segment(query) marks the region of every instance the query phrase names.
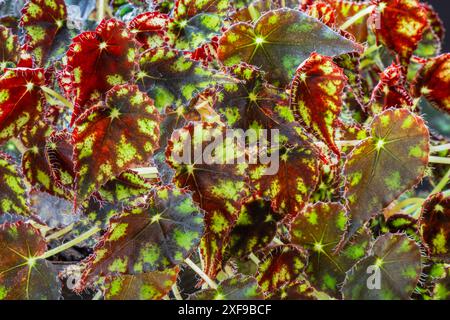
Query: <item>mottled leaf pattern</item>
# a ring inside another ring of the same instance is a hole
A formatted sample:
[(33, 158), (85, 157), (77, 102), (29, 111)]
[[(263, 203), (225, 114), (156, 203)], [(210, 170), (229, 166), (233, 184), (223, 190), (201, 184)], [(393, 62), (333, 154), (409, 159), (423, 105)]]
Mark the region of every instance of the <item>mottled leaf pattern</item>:
[(12, 30), (0, 24), (0, 75), (2, 74), (4, 69), (8, 67), (15, 67), (19, 59), (19, 48), (18, 37), (12, 33)]
[(53, 266), (48, 262), (37, 258), (46, 252), (46, 244), (45, 240), (33, 226), (20, 222), (16, 223), (7, 223), (0, 225), (0, 257), (0, 300), (55, 300), (59, 298), (61, 285), (57, 277), (57, 273)]
[[(242, 148), (228, 138), (224, 136), (225, 128), (204, 123), (190, 123), (184, 128), (173, 132), (166, 151), (166, 156), (169, 163), (176, 171), (175, 182), (180, 187), (186, 187), (193, 191), (193, 198), (205, 212), (205, 220), (206, 230), (200, 246), (200, 250), (203, 260), (205, 272), (213, 278), (222, 267), (223, 253), (229, 241), (230, 233), (238, 218), (243, 203), (248, 192), (245, 182), (245, 166), (236, 162), (243, 154)], [(217, 141), (217, 145), (214, 145), (218, 161), (207, 163), (195, 150), (203, 149), (212, 141)]]
[(429, 135), (428, 130), (423, 120), (406, 109), (389, 109), (375, 117), (371, 125), (371, 136), (356, 146), (348, 157), (344, 167), (344, 174), (346, 178), (345, 189), (345, 196), (348, 201), (349, 212), (351, 219), (348, 237), (352, 235), (365, 222), (374, 215), (378, 213), (404, 192), (419, 182), (428, 163), (429, 147)]
[(427, 12), (421, 5), (418, 0), (375, 0), (377, 7), (372, 14), (372, 28), (377, 38), (377, 41), (381, 43), (398, 54), (402, 64), (406, 66), (408, 64), (413, 52), (417, 47), (424, 31), (428, 25), (427, 16)]
[(72, 90), (75, 96), (75, 109), (72, 118), (72, 124), (87, 107), (98, 101), (111, 88), (115, 85), (126, 83), (131, 77), (135, 66), (136, 46), (136, 42), (133, 36), (123, 22), (112, 19), (110, 20), (103, 20), (98, 26), (95, 31), (85, 32), (74, 38), (67, 54), (67, 68), (71, 75)]
[(83, 276), (84, 282), (88, 282), (98, 275), (104, 276), (126, 274), (138, 275), (143, 273), (163, 270), (180, 264), (197, 246), (204, 230), (203, 214), (194, 203), (190, 195), (181, 189), (166, 187), (153, 190), (146, 204), (129, 210), (111, 219), (109, 228), (94, 251), (94, 254), (87, 259), (87, 267)]
[[(344, 299), (355, 300), (392, 300), (409, 299), (418, 282), (422, 269), (420, 248), (415, 242), (404, 235), (398, 234), (387, 234), (378, 238), (371, 249), (371, 253), (365, 258), (358, 262), (347, 274), (346, 280), (343, 285), (343, 291)], [(369, 289), (367, 284), (375, 281), (368, 278), (375, 272), (379, 272), (380, 285), (380, 289), (376, 290)], [(373, 270), (369, 274), (367, 271), (369, 267)]]
[(289, 83), (294, 75), (296, 68), (314, 52), (325, 55), (332, 56), (361, 50), (357, 44), (343, 37), (322, 23), (302, 12), (290, 9), (281, 9), (266, 13), (253, 25), (246, 23), (239, 23), (234, 25), (224, 33), (220, 40), (218, 58), (227, 66), (231, 66), (243, 61), (256, 66), (267, 72), (267, 78), (274, 84), (285, 85)]
[(347, 82), (347, 77), (344, 75), (343, 70), (334, 63), (331, 58), (314, 53), (301, 64), (297, 70), (291, 86), (291, 93), (290, 106), (296, 116), (299, 117), (306, 127), (326, 143), (335, 154), (341, 154), (334, 142), (334, 128), (337, 124), (339, 115), (342, 107), (342, 97), (344, 88)]
[(447, 53), (431, 59), (424, 65), (417, 75), (412, 86), (412, 89), (415, 97), (423, 96), (434, 106), (445, 112), (450, 113), (450, 90), (448, 89), (450, 86), (450, 54)]
[(109, 277), (106, 280), (105, 300), (161, 300), (171, 289), (172, 285), (176, 283), (177, 276), (180, 268), (176, 267), (176, 268), (160, 271), (149, 272), (136, 275), (124, 275)]
[[(39, 65), (44, 65), (51, 51), (56, 47), (61, 45), (56, 37), (58, 33), (67, 32), (66, 25), (67, 11), (65, 2), (62, 0), (29, 0), (22, 10), (21, 25), (25, 31), (26, 41), (25, 49), (33, 55)], [(66, 49), (64, 47), (62, 53), (64, 53)]]
[(290, 232), (293, 243), (303, 247), (309, 251), (309, 262), (306, 273), (313, 286), (322, 291), (336, 298), (340, 298), (340, 286), (345, 278), (345, 273), (360, 259), (364, 257), (368, 250), (370, 243), (370, 237), (364, 232), (356, 237), (341, 253), (337, 254), (334, 251), (346, 229), (348, 218), (344, 206), (338, 203), (324, 203), (320, 202), (309, 206), (292, 222)]
[(128, 27), (132, 33), (134, 33), (137, 41), (145, 48), (149, 48), (152, 49), (165, 44), (166, 38), (166, 33), (169, 21), (169, 16), (165, 14), (157, 12), (147, 12), (136, 16), (133, 20), (129, 22)]
[(139, 60), (139, 65), (140, 69), (136, 76), (137, 82), (140, 88), (147, 93), (155, 102), (156, 107), (162, 111), (168, 107), (180, 107), (186, 104), (205, 90), (213, 87), (221, 83), (230, 83), (232, 80), (227, 76), (211, 69), (206, 68), (199, 62), (192, 60), (182, 53), (172, 49), (166, 48), (157, 48), (143, 53)]
[(42, 116), (44, 105), (44, 95), (40, 87), (44, 82), (44, 69), (14, 68), (16, 69), (6, 69), (5, 73), (0, 78), (0, 144), (18, 135), (26, 126), (31, 125)]
[(21, 175), (17, 168), (10, 160), (7, 156), (0, 153), (0, 215), (7, 213), (23, 215), (29, 215), (29, 209), (27, 205), (27, 191)]
[(443, 193), (438, 193), (429, 197), (423, 205), (421, 215), (419, 221), (420, 227), (420, 231), (423, 241), (427, 248), (430, 255), (441, 259), (445, 261), (450, 261), (450, 197), (444, 197)]
[(299, 247), (292, 245), (280, 245), (269, 250), (263, 261), (259, 264), (258, 272), (256, 277), (260, 286), (265, 293), (269, 293), (278, 290), (283, 287), (296, 282), (297, 279), (304, 270), (308, 262), (307, 254)]
[(109, 180), (126, 170), (136, 166), (147, 164), (151, 155), (158, 145), (159, 135), (159, 115), (151, 100), (135, 86), (127, 85), (116, 86), (107, 93), (105, 103), (101, 102), (87, 111), (77, 120), (73, 134), (74, 144), (74, 157), (77, 176), (76, 181), (77, 199), (80, 203)]

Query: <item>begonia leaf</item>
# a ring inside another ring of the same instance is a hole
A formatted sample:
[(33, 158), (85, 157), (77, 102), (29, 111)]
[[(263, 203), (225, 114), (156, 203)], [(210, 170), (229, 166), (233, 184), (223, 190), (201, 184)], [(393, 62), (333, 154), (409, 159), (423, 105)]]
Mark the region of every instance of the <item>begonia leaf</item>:
[(17, 167), (10, 161), (9, 157), (0, 153), (0, 215), (7, 213), (27, 216), (30, 213), (28, 205), (27, 192), (26, 187), (23, 181), (23, 177)]
[(445, 197), (442, 193), (438, 193), (429, 197), (423, 205), (421, 215), (419, 220), (420, 232), (423, 242), (427, 248), (430, 255), (446, 261), (450, 261), (450, 197)]
[[(421, 254), (420, 249), (416, 242), (401, 234), (386, 234), (378, 238), (374, 244), (369, 255), (357, 263), (348, 273), (342, 289), (344, 299), (355, 300), (392, 300), (409, 299), (417, 284), (422, 271)], [(377, 288), (371, 288), (372, 285)]]
[(300, 11), (289, 9), (281, 9), (265, 13), (254, 25), (246, 23), (239, 23), (234, 25), (224, 33), (220, 40), (218, 59), (227, 66), (231, 66), (243, 61), (257, 66), (267, 73), (267, 77), (274, 85), (285, 86), (290, 82), (297, 67), (314, 52), (324, 55), (333, 56), (356, 51), (360, 51), (359, 45), (343, 37), (319, 21)]
[(428, 163), (429, 149), (429, 133), (423, 119), (405, 109), (388, 109), (374, 118), (371, 127), (371, 136), (357, 145), (349, 155), (343, 169), (343, 173), (346, 178), (344, 195), (348, 201), (349, 212), (351, 219), (348, 237), (352, 235), (360, 226), (387, 206), (404, 192), (412, 187), (421, 180)]
[(75, 169), (77, 173), (76, 181), (77, 197), (78, 202), (82, 201), (108, 181), (126, 170), (136, 166), (148, 164), (150, 157), (158, 146), (159, 134), (159, 115), (150, 98), (144, 93), (140, 92), (136, 85), (120, 85), (114, 87), (107, 93), (105, 102), (101, 102), (87, 111), (76, 121), (73, 136)]
[(48, 261), (36, 258), (45, 253), (47, 245), (46, 241), (35, 228), (28, 224), (19, 221), (15, 223), (7, 223), (0, 225), (0, 300), (56, 300), (60, 298), (61, 285), (56, 270)]

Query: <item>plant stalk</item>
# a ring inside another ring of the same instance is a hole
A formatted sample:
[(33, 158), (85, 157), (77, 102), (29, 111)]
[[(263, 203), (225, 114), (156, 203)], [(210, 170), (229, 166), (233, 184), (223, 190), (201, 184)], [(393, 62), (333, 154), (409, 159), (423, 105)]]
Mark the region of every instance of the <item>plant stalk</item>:
[(450, 164), (450, 157), (444, 157), (430, 156), (429, 158), (429, 162), (431, 163), (444, 164)]
[(345, 30), (347, 29), (354, 24), (360, 19), (370, 14), (376, 9), (376, 5), (372, 5), (362, 10), (350, 18), (343, 24), (339, 27), (341, 30)]
[(209, 287), (215, 290), (218, 288), (218, 285), (207, 275), (191, 260), (188, 258), (187, 257), (184, 261), (188, 266), (202, 278)]
[(61, 102), (62, 104), (71, 110), (75, 109), (74, 108), (73, 104), (65, 98), (60, 94), (52, 89), (49, 88), (44, 86), (41, 86), (41, 89), (47, 94)]

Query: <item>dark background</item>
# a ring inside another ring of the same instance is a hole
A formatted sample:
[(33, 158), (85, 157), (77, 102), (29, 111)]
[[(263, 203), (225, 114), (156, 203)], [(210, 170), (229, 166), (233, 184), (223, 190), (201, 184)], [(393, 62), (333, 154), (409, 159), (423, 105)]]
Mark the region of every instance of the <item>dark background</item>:
[(437, 12), (444, 23), (446, 28), (446, 38), (443, 44), (442, 49), (443, 52), (450, 52), (450, 0), (427, 0), (427, 2), (431, 4)]

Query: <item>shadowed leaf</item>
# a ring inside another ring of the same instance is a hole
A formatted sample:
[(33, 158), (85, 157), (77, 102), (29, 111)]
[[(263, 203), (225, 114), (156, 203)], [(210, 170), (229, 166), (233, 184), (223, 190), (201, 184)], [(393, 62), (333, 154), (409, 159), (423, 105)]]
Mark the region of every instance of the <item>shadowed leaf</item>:
[(27, 197), (27, 191), (21, 174), (17, 167), (10, 161), (8, 157), (0, 153), (0, 215), (7, 213), (28, 216), (29, 212)]

